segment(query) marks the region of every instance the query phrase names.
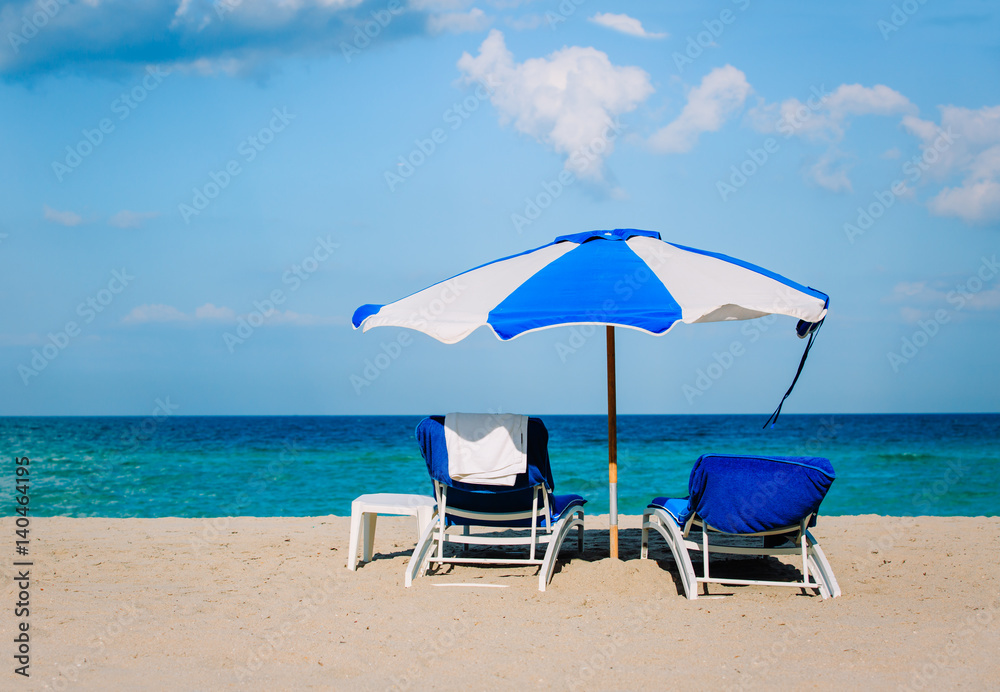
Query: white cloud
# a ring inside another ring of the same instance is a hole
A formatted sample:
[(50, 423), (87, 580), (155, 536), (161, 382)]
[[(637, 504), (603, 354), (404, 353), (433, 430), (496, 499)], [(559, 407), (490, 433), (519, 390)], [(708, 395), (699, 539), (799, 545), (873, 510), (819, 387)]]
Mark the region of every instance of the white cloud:
[(826, 102), (826, 106), (832, 117), (840, 119), (848, 115), (892, 115), (916, 110), (915, 106), (902, 94), (884, 85), (879, 84), (869, 88), (858, 84), (842, 84), (829, 97)]
[(189, 62), (176, 65), (173, 67), (183, 73), (205, 76), (215, 76), (222, 75), (230, 77), (238, 76), (246, 72), (251, 65), (253, 61), (248, 59), (224, 58), (198, 58)]
[(113, 215), (109, 220), (109, 224), (116, 227), (126, 229), (135, 229), (140, 228), (145, 220), (155, 218), (159, 216), (159, 212), (134, 212), (127, 210), (123, 210)]
[(968, 223), (985, 223), (1000, 220), (1000, 183), (995, 180), (981, 180), (976, 182), (970, 182), (958, 187), (946, 187), (927, 203), (929, 208), (934, 214), (942, 216), (952, 216), (957, 217)]
[(436, 13), (457, 11), (462, 10), (471, 4), (472, 0), (411, 0), (408, 4), (409, 8), (414, 10), (428, 12), (436, 12)]
[(773, 104), (761, 104), (754, 109), (759, 112), (753, 123), (762, 131), (777, 131), (788, 136), (794, 135), (836, 142), (842, 139), (852, 116), (869, 115), (889, 116), (916, 112), (916, 106), (900, 93), (884, 85), (865, 87), (859, 84), (842, 84), (829, 94), (821, 86), (805, 103), (796, 98), (787, 99), (776, 106), (777, 118), (769, 128), (768, 117), (776, 112)]
[(625, 14), (601, 13), (597, 13), (588, 19), (591, 22), (603, 26), (622, 33), (643, 38), (656, 39), (668, 38), (669, 34), (665, 33), (648, 32), (642, 25), (640, 21)]
[(941, 125), (914, 117), (903, 118), (903, 127), (921, 141), (923, 161), (927, 163), (930, 176), (941, 181), (960, 177), (960, 184), (945, 187), (927, 203), (929, 208), (936, 215), (957, 217), (970, 224), (982, 224), (1000, 221), (1000, 105), (973, 110), (954, 106), (941, 106)]
[[(146, 304), (135, 307), (123, 318), (123, 322), (129, 324), (160, 323), (183, 323), (190, 324), (202, 322), (212, 322), (235, 323), (241, 318), (247, 319), (249, 315), (239, 315), (231, 308), (224, 306), (217, 306), (212, 303), (207, 303), (195, 309), (193, 316), (167, 304)], [(273, 325), (307, 326), (343, 324), (343, 320), (336, 318), (319, 316), (286, 311), (274, 310), (264, 316), (264, 324)]]
[(1000, 288), (987, 282), (980, 281), (978, 291), (972, 292), (969, 288), (969, 281), (973, 278), (981, 279), (981, 275), (975, 273), (967, 276), (957, 275), (942, 276), (929, 280), (898, 283), (884, 302), (901, 304), (900, 311), (904, 319), (929, 317), (937, 310), (944, 308), (954, 317), (958, 316), (959, 311), (984, 312), (1000, 311)]
[(46, 205), (43, 205), (43, 215), (44, 219), (61, 225), (71, 227), (79, 225), (82, 221), (82, 217), (74, 212), (68, 211), (58, 211), (53, 209)]
[(653, 92), (648, 73), (637, 67), (613, 65), (606, 54), (591, 47), (566, 47), (543, 58), (536, 58), (516, 63), (499, 30), (493, 30), (480, 46), (478, 57), (464, 53), (457, 64), (467, 84), (480, 82), (492, 88), (490, 99), (499, 112), (501, 124), (511, 123), (516, 130), (550, 146), (557, 152), (566, 156), (565, 168), (584, 179), (596, 183), (604, 182), (603, 162), (614, 149), (614, 136), (610, 136), (622, 114), (633, 110)]
[(144, 304), (134, 308), (123, 318), (122, 322), (131, 324), (157, 322), (170, 322), (185, 321), (191, 318), (174, 307), (163, 304)]
[(715, 69), (703, 78), (699, 86), (690, 90), (685, 107), (677, 118), (652, 136), (649, 141), (653, 149), (662, 153), (685, 153), (694, 147), (702, 133), (718, 131), (731, 116), (743, 107), (745, 100), (752, 90), (743, 72), (730, 65)]
[(206, 320), (235, 321), (237, 316), (232, 309), (224, 306), (218, 307), (211, 303), (208, 303), (195, 309), (195, 319)]
[(464, 33), (485, 31), (492, 23), (493, 19), (485, 14), (481, 9), (474, 8), (466, 13), (448, 13), (430, 16), (427, 21), (428, 31), (433, 34), (446, 33)]
[[(806, 178), (820, 186), (833, 191), (850, 191), (852, 187), (845, 161), (846, 156), (839, 147), (853, 118), (866, 115), (893, 116), (904, 114), (910, 118), (918, 109), (906, 96), (880, 83), (870, 88), (859, 84), (843, 84), (828, 93), (823, 86), (814, 88), (810, 97), (803, 101), (796, 98), (790, 98), (776, 104), (761, 101), (750, 110), (747, 119), (751, 126), (762, 132), (777, 132), (787, 137), (795, 136), (827, 143), (827, 150), (820, 156), (815, 164), (804, 169)], [(899, 156), (898, 149), (884, 153), (883, 158)]]
[(899, 282), (893, 289), (892, 298), (907, 298), (920, 295), (927, 291), (927, 281), (917, 281), (915, 282)]
[(847, 173), (850, 166), (848, 157), (837, 149), (832, 148), (827, 151), (811, 166), (807, 170), (807, 177), (821, 187), (835, 192), (852, 191), (852, 186)]

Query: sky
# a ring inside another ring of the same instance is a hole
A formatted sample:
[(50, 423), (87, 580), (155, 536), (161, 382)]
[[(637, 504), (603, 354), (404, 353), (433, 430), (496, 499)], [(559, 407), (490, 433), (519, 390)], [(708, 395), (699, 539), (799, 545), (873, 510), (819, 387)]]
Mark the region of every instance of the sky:
[[(551, 329), (501, 343), (485, 328), (455, 346), (394, 328), (354, 331), (349, 318), (361, 304), (390, 302), (471, 267), (551, 242), (557, 236), (596, 229), (635, 228), (659, 231), (665, 240), (742, 258), (831, 295), (830, 312), (785, 413), (990, 412), (1000, 411), (1000, 321), (1000, 20), (993, 2), (917, 0), (828, 3), (700, 2), (606, 2), (575, 0), (34, 0), (0, 3), (0, 338), (0, 415), (426, 414), (453, 411), (596, 414), (606, 410), (604, 332), (583, 328)], [(618, 410), (623, 414), (771, 413), (793, 377), (802, 349), (790, 317), (732, 323), (678, 326), (662, 338), (618, 329)]]

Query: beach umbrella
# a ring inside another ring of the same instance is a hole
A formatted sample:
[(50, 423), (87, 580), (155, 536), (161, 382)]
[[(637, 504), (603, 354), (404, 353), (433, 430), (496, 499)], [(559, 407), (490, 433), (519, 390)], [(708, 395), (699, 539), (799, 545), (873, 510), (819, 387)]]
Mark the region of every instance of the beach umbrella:
[[(616, 401), (614, 327), (632, 328), (655, 335), (666, 334), (675, 324), (754, 319), (774, 313), (798, 318), (798, 336), (810, 338), (792, 384), (793, 388), (818, 328), (827, 313), (828, 296), (762, 268), (728, 256), (662, 241), (658, 232), (630, 229), (566, 234), (541, 247), (484, 264), (391, 303), (362, 305), (353, 315), (353, 326), (365, 330), (383, 325), (418, 330), (446, 344), (459, 342), (481, 326), (488, 326), (500, 340), (509, 340), (530, 332), (558, 326), (597, 325), (606, 326), (607, 356), (611, 556), (618, 557)], [(768, 421), (776, 420), (781, 403)]]

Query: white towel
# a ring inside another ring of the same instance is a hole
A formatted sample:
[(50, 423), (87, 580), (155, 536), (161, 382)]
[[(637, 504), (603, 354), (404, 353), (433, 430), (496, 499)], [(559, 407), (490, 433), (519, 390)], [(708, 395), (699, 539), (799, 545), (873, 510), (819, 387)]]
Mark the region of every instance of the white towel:
[(527, 468), (526, 452), (527, 448), (528, 416), (512, 414), (482, 414), (450, 413), (445, 416), (445, 438), (449, 461), (449, 474), (453, 480), (469, 483), (506, 486), (512, 486), (518, 474), (526, 472)]

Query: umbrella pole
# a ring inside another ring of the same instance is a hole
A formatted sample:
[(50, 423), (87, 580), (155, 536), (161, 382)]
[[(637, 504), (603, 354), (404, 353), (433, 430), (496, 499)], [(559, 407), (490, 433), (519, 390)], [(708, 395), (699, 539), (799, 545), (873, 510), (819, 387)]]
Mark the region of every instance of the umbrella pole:
[(610, 557), (618, 560), (618, 523), (617, 500), (617, 461), (616, 398), (615, 347), (614, 327), (609, 325), (606, 328), (607, 351), (608, 409), (609, 470), (609, 503)]

